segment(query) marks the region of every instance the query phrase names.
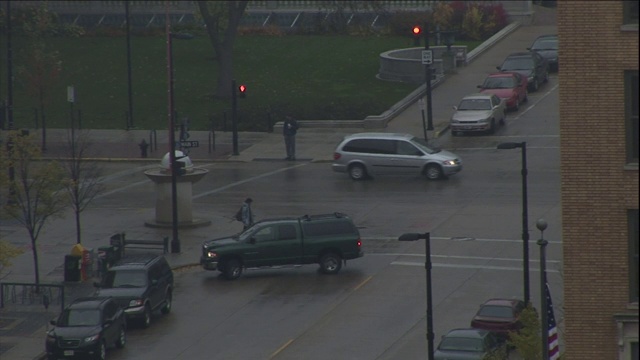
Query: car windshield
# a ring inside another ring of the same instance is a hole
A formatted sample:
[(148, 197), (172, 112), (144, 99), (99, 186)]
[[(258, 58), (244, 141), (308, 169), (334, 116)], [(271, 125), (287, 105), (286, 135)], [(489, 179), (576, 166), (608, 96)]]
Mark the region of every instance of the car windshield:
[(481, 308), (478, 313), (479, 316), (493, 317), (504, 318), (513, 318), (513, 312), (511, 307), (504, 306), (486, 305)]
[(147, 274), (143, 271), (135, 270), (127, 271), (122, 270), (118, 271), (108, 271), (103, 283), (103, 287), (108, 288), (124, 288), (128, 287), (132, 288), (145, 287), (147, 284)]
[(557, 39), (542, 39), (537, 41), (532, 45), (531, 49), (534, 50), (558, 50), (558, 43)]
[(427, 140), (426, 142), (423, 138), (413, 137), (411, 140), (412, 143), (417, 146), (424, 151), (429, 154), (434, 154), (439, 152), (442, 150), (439, 148), (428, 145)]
[(530, 58), (511, 58), (506, 60), (501, 67), (501, 70), (505, 71), (516, 70), (529, 70), (534, 68), (534, 61)]
[(65, 327), (86, 326), (96, 326), (100, 324), (100, 311), (97, 309), (68, 309), (63, 312), (57, 325)]
[(458, 106), (457, 110), (492, 110), (490, 99), (463, 99)]
[(512, 77), (490, 77), (485, 80), (481, 88), (488, 89), (496, 89), (511, 88), (515, 87), (515, 79)]
[(445, 337), (440, 344), (438, 348), (439, 350), (448, 351), (460, 351), (479, 352), (483, 352), (483, 343), (481, 339), (473, 338), (451, 337)]

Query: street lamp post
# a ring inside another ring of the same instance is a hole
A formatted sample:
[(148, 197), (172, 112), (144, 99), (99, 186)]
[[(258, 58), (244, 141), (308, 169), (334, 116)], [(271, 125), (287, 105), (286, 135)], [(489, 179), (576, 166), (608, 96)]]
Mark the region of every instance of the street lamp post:
[(529, 280), (529, 245), (528, 216), (527, 189), (527, 174), (528, 172), (527, 167), (526, 142), (507, 142), (505, 143), (500, 143), (497, 147), (497, 149), (508, 149), (521, 148), (522, 162), (521, 172), (522, 180), (522, 229), (523, 251), (523, 262), (524, 284), (524, 299), (525, 305), (528, 305), (530, 301)]
[(432, 265), (431, 262), (430, 239), (430, 233), (428, 232), (423, 234), (415, 233), (406, 233), (400, 236), (398, 240), (401, 241), (416, 241), (421, 239), (425, 239), (425, 249), (426, 289), (426, 302), (427, 310), (426, 308), (427, 324), (427, 343), (428, 353), (427, 360), (434, 360), (434, 343), (433, 320), (433, 315), (432, 292), (431, 281), (432, 277), (431, 272)]
[(180, 242), (178, 236), (178, 224), (177, 201), (177, 176), (176, 167), (175, 144), (175, 126), (174, 97), (173, 55), (172, 36), (170, 29), (168, 13), (166, 19), (167, 53), (168, 87), (168, 107), (170, 152), (169, 157), (170, 161), (171, 181), (172, 216), (172, 230), (171, 253), (179, 253), (181, 249)]
[(543, 233), (547, 226), (547, 222), (543, 219), (538, 219), (535, 226), (541, 231), (541, 238), (536, 242), (540, 247), (540, 286), (541, 308), (541, 336), (542, 356), (542, 360), (549, 360), (548, 334), (548, 306), (546, 298), (546, 248), (548, 241), (544, 240)]

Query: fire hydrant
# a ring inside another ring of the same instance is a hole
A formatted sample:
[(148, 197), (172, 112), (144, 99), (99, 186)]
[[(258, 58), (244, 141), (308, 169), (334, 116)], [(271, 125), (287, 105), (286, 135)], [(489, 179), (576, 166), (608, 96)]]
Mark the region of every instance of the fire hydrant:
[(141, 157), (143, 158), (147, 158), (148, 154), (147, 151), (149, 144), (144, 140), (146, 139), (142, 139), (141, 143), (137, 145), (140, 147), (141, 153)]

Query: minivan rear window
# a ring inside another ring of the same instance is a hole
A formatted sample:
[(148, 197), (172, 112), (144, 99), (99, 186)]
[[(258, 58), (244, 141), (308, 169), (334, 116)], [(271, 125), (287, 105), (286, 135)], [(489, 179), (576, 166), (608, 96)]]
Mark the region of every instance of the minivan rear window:
[(377, 154), (395, 154), (396, 150), (395, 141), (391, 140), (379, 139), (355, 139), (350, 141), (343, 146), (343, 151), (348, 152), (362, 153)]

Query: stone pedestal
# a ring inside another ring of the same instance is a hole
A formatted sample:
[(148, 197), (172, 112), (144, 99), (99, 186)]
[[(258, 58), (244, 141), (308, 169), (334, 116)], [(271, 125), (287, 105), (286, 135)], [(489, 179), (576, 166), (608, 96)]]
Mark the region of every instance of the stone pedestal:
[[(177, 224), (179, 228), (206, 226), (210, 225), (212, 221), (202, 219), (194, 218), (192, 208), (192, 187), (194, 183), (202, 179), (209, 171), (201, 168), (194, 168), (189, 158), (184, 156), (181, 151), (176, 151), (176, 158), (186, 163), (185, 169), (187, 173), (176, 176), (177, 220)], [(173, 224), (172, 199), (172, 180), (168, 157), (168, 153), (163, 159), (159, 168), (145, 171), (145, 175), (154, 182), (156, 191), (156, 212), (154, 220), (145, 221), (145, 226), (154, 227), (171, 228)]]

